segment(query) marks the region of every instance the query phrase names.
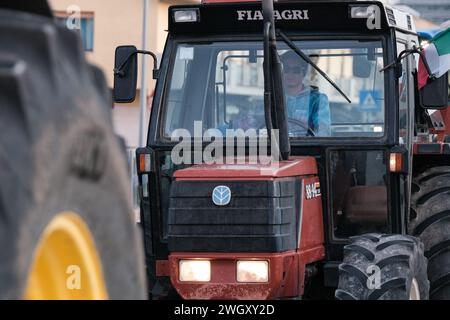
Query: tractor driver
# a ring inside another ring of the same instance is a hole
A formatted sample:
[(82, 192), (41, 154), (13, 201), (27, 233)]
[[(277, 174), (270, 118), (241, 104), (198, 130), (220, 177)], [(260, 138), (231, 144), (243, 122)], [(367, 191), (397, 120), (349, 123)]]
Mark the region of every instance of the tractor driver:
[(289, 129), (290, 135), (295, 137), (302, 136), (317, 136), (326, 137), (331, 135), (330, 124), (330, 110), (327, 96), (319, 91), (317, 87), (309, 87), (305, 86), (304, 81), (305, 76), (308, 70), (308, 64), (293, 51), (289, 51), (280, 56), (283, 66), (284, 83), (286, 96), (286, 108), (289, 121)]
[[(308, 70), (308, 64), (293, 51), (289, 51), (280, 56), (283, 66), (284, 83), (286, 99), (286, 109), (288, 118), (289, 134), (291, 137), (314, 136), (327, 137), (331, 135), (330, 124), (330, 110), (327, 96), (319, 91), (316, 87), (306, 87), (303, 81)], [(264, 117), (255, 117), (254, 112), (242, 110), (238, 118), (220, 126), (219, 129), (224, 135), (227, 129), (241, 129), (245, 130), (252, 129), (259, 129), (264, 127)]]

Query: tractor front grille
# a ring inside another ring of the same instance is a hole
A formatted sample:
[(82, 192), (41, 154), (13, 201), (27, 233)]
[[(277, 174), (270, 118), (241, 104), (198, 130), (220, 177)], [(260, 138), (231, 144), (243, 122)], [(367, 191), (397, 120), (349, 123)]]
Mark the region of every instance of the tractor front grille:
[[(263, 181), (176, 181), (172, 184), (170, 197), (168, 227), (168, 244), (170, 252), (279, 252), (293, 250), (297, 247), (298, 239), (298, 223), (301, 205), (301, 178), (285, 178)], [(218, 206), (213, 203), (212, 192), (216, 186), (228, 186), (231, 191), (231, 202), (225, 206)]]

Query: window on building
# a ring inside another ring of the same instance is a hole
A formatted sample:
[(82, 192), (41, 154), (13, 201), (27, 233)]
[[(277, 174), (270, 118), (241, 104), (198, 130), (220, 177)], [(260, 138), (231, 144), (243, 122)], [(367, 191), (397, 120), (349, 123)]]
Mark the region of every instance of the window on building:
[(90, 12), (81, 12), (80, 19), (79, 23), (74, 22), (74, 18), (70, 15), (65, 12), (55, 12), (55, 16), (58, 23), (60, 23), (65, 26), (72, 29), (72, 28), (80, 33), (81, 40), (85, 51), (93, 51), (94, 47), (94, 13)]

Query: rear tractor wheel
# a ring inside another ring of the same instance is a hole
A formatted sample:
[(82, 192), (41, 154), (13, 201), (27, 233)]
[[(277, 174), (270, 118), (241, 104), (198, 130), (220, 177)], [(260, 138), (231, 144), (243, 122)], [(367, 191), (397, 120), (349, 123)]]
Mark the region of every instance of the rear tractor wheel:
[(443, 166), (428, 169), (417, 175), (413, 181), (413, 192), (411, 202), (411, 207), (408, 230), (410, 234), (421, 239), (425, 247), (425, 254), (429, 261), (428, 266), (428, 277), (431, 284), (430, 295), (430, 299), (437, 300), (446, 300), (450, 299), (450, 166)]

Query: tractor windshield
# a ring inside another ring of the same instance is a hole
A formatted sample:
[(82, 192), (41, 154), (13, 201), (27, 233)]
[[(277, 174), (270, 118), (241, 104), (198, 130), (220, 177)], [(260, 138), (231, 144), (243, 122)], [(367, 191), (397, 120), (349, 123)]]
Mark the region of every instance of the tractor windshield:
[[(292, 51), (282, 42), (277, 43), (283, 67), (285, 94), (290, 137), (313, 139), (319, 137), (379, 137), (384, 135), (385, 127), (384, 78), (382, 73), (378, 72), (383, 66), (383, 53), (381, 40), (309, 40), (293, 42), (302, 50), (349, 96), (351, 103), (347, 101), (319, 74)], [(171, 75), (165, 99), (163, 130), (165, 138), (169, 138), (176, 129), (186, 129), (194, 136), (194, 123), (201, 123), (202, 130), (217, 129), (225, 133), (227, 129), (265, 129), (263, 94), (264, 83), (263, 74), (263, 53), (262, 42), (233, 42), (186, 43), (178, 44), (171, 66)]]

